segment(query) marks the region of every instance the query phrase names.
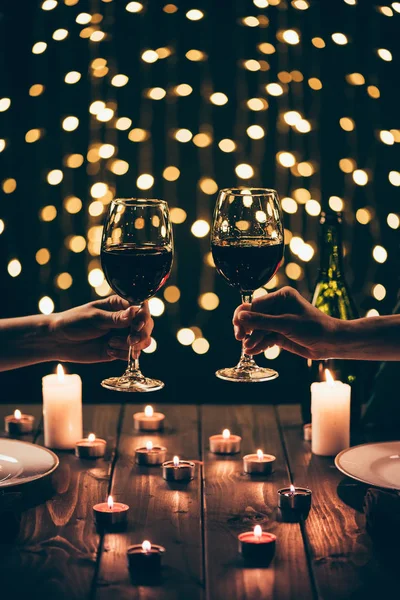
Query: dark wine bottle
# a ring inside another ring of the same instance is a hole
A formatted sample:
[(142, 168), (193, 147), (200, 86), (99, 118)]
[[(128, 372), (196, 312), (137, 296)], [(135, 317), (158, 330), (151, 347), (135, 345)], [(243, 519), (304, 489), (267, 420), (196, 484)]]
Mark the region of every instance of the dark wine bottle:
[[(341, 226), (342, 222), (341, 213), (322, 213), (320, 221), (320, 268), (311, 304), (328, 315), (340, 319), (349, 320), (358, 318), (357, 310), (344, 277), (343, 266), (343, 255)], [(351, 427), (358, 426), (361, 412), (362, 388), (360, 364), (356, 361), (333, 359), (315, 361), (307, 360), (310, 382), (319, 381), (326, 381), (324, 372), (327, 367), (335, 379), (350, 384), (352, 388), (351, 403)], [(304, 424), (311, 422), (311, 403), (309, 392), (304, 398), (302, 405), (302, 416)]]

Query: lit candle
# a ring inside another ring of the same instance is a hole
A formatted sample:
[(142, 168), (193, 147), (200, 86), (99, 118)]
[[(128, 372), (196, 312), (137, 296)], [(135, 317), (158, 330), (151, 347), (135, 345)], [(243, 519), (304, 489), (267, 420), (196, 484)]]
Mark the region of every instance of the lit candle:
[(349, 447), (350, 443), (350, 415), (351, 389), (350, 385), (338, 381), (334, 381), (328, 369), (325, 372), (326, 378), (326, 382), (316, 382), (311, 385), (312, 440), (311, 447), (313, 454), (325, 456), (334, 456), (344, 449)]
[(164, 424), (165, 416), (163, 413), (155, 412), (152, 406), (149, 405), (145, 407), (144, 412), (138, 412), (133, 415), (134, 429), (140, 431), (158, 431), (164, 428)]
[(126, 526), (129, 506), (123, 503), (115, 502), (114, 501), (112, 496), (108, 496), (107, 502), (100, 503), (93, 506), (94, 517), (97, 527), (101, 528), (110, 529), (122, 528)]
[(136, 448), (135, 453), (136, 463), (139, 465), (159, 465), (165, 462), (167, 449), (161, 446), (154, 446), (151, 441), (147, 441), (145, 447), (140, 447)]
[(217, 454), (235, 454), (240, 452), (241, 437), (236, 435), (232, 435), (228, 429), (224, 429), (221, 435), (214, 435), (209, 438), (210, 451)]
[(195, 463), (190, 461), (180, 460), (178, 456), (174, 456), (173, 460), (171, 461), (164, 462), (162, 466), (163, 474), (163, 478), (168, 481), (189, 481), (194, 478), (195, 468)]
[(77, 441), (83, 438), (82, 419), (82, 381), (78, 374), (65, 375), (62, 365), (58, 365), (56, 374), (48, 375), (42, 378), (43, 394), (44, 446), (56, 449), (73, 449)]
[(16, 409), (13, 414), (5, 417), (5, 430), (8, 434), (13, 435), (19, 435), (33, 432), (33, 429), (35, 418), (33, 415), (26, 414), (22, 414), (20, 410)]
[(256, 454), (251, 454), (243, 456), (243, 464), (244, 472), (248, 474), (255, 475), (267, 475), (271, 474), (276, 457), (273, 455), (268, 454), (264, 454), (262, 450), (258, 449)]
[(128, 565), (132, 575), (137, 578), (138, 577), (145, 580), (153, 577), (158, 578), (160, 574), (162, 559), (165, 549), (163, 546), (151, 544), (149, 540), (145, 540), (140, 544), (132, 545), (127, 549)]
[(312, 499), (312, 492), (309, 488), (296, 487), (292, 484), (287, 488), (278, 489), (278, 506), (282, 512), (291, 513), (298, 516), (306, 517), (310, 511)]
[(263, 532), (260, 525), (256, 525), (253, 531), (243, 533), (238, 536), (239, 544), (239, 551), (245, 560), (254, 564), (259, 564), (265, 566), (269, 565), (275, 553), (276, 539), (277, 539), (275, 535), (267, 532)]
[(85, 438), (78, 440), (75, 446), (75, 455), (80, 458), (88, 459), (92, 459), (103, 457), (105, 453), (106, 447), (106, 440), (100, 438), (96, 438), (95, 434), (91, 433)]

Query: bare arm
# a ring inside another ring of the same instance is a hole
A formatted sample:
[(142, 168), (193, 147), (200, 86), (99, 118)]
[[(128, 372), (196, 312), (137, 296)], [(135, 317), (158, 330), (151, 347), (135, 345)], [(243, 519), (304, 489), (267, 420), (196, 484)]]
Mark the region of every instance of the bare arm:
[(117, 296), (112, 296), (108, 298), (100, 300), (59, 313), (48, 315), (38, 315), (0, 320), (0, 372), (38, 363), (55, 360), (87, 363), (111, 361), (117, 359), (126, 360), (128, 355), (128, 341), (133, 347), (136, 355), (150, 344), (153, 321), (150, 316), (147, 301), (142, 308), (129, 307), (128, 303)]
[(257, 354), (275, 344), (291, 352), (307, 358), (315, 359), (334, 358), (395, 361), (400, 359), (400, 315), (366, 318), (349, 321), (345, 321), (329, 317), (314, 307), (292, 288), (286, 287), (278, 291), (257, 299), (250, 305), (243, 304), (236, 309), (233, 320), (236, 338), (244, 341), (246, 353)]

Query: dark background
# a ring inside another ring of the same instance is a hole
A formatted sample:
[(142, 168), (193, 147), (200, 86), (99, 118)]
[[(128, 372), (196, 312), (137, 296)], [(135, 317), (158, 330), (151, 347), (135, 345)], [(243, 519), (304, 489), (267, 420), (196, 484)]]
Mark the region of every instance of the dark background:
[[(102, 200), (104, 207), (113, 196), (161, 197), (187, 213), (186, 221), (174, 226), (176, 248), (175, 263), (169, 284), (178, 286), (182, 295), (178, 303), (165, 302), (164, 314), (155, 318), (156, 353), (142, 356), (144, 373), (162, 378), (168, 387), (151, 400), (196, 401), (245, 400), (250, 393), (252, 401), (297, 400), (305, 383), (302, 361), (283, 352), (274, 361), (259, 356), (260, 363), (269, 363), (282, 374), (278, 381), (250, 388), (214, 381), (214, 369), (236, 363), (240, 349), (232, 336), (231, 314), (240, 299), (204, 260), (209, 250), (209, 237), (194, 238), (190, 227), (199, 218), (210, 223), (216, 194), (203, 193), (200, 183), (210, 177), (218, 188), (244, 184), (277, 188), (281, 197), (300, 198), (298, 188), (304, 189), (327, 210), (330, 196), (339, 196), (344, 201), (346, 276), (362, 317), (373, 307), (383, 314), (391, 312), (398, 290), (398, 230), (387, 226), (388, 213), (399, 213), (399, 191), (388, 181), (388, 172), (399, 170), (399, 14), (395, 9), (364, 0), (352, 5), (340, 0), (306, 2), (306, 11), (296, 7), (296, 1), (274, 0), (264, 9), (248, 1), (176, 2), (166, 13), (167, 2), (146, 1), (138, 14), (126, 11), (127, 0), (59, 0), (53, 11), (42, 10), (42, 1), (3, 2), (0, 25), (1, 68), (0, 98), (11, 98), (11, 108), (0, 113), (0, 137), (7, 145), (0, 155), (0, 217), (6, 226), (0, 237), (0, 317), (37, 313), (40, 299), (49, 296), (56, 312), (100, 297), (88, 281), (88, 273), (99, 265), (97, 240), (104, 215), (90, 215), (92, 184), (106, 182), (109, 192)], [(277, 288), (289, 283), (310, 298), (318, 267), (318, 216), (310, 216), (300, 199), (296, 214), (285, 214), (285, 228), (313, 246), (315, 253), (310, 263), (302, 261), (286, 247), (285, 262), (275, 282)], [(46, 364), (0, 375), (1, 401), (11, 401), (14, 396), (40, 401), (40, 378), (56, 365)], [(115, 397), (98, 386), (103, 375), (122, 372), (122, 363), (89, 366), (69, 365), (69, 370), (83, 375), (86, 400), (111, 401)], [(176, 332), (183, 327), (197, 327), (196, 335), (208, 339), (210, 350), (202, 356), (177, 341)], [(354, 160), (358, 168), (368, 171), (369, 184), (360, 187), (338, 164), (343, 157)], [(178, 128), (209, 134), (210, 144), (200, 148), (192, 141), (181, 143), (173, 136)], [(303, 134), (284, 123), (283, 114), (296, 109), (311, 125), (311, 132)], [(102, 124), (88, 110), (94, 100), (101, 100), (116, 113), (111, 120)], [(214, 291), (221, 301), (214, 311), (203, 310), (198, 303), (200, 294)], [(140, 58), (144, 50), (168, 48), (170, 55), (149, 65)], [(115, 145), (113, 158), (87, 161), (103, 143)], [(238, 178), (234, 169), (240, 162), (252, 165), (255, 177), (245, 181)], [(70, 237), (80, 235), (88, 242), (85, 250), (76, 254), (68, 248)], [(293, 153), (297, 163), (291, 168), (282, 167), (276, 157), (281, 150)], [(154, 176), (154, 185), (145, 192), (137, 187), (137, 177), (145, 172)], [(269, 107), (259, 113), (248, 109), (247, 101), (254, 97), (266, 99)], [(65, 198), (76, 195), (82, 202), (82, 209), (74, 215), (66, 210)], [(386, 262), (379, 265), (372, 257), (373, 246), (380, 244), (389, 252)], [(267, 134), (260, 140), (250, 139), (245, 130), (254, 123), (262, 126)], [(61, 121), (70, 114), (79, 118), (79, 127), (70, 133), (63, 130)], [(181, 176), (174, 182), (166, 181), (162, 171), (171, 164), (179, 168)], [(301, 41), (293, 46), (282, 40), (282, 31), (296, 29)], [(148, 140), (134, 143), (127, 136), (134, 127), (146, 130)], [(229, 99), (224, 106), (214, 106), (209, 99), (212, 92), (223, 92)], [(19, 276), (11, 278), (6, 266), (16, 257), (23, 267)], [(236, 141), (236, 151), (223, 153), (217, 144), (226, 137)], [(48, 172), (60, 168), (64, 177), (58, 186), (47, 183)], [(167, 95), (159, 101), (146, 97), (148, 88), (163, 87)], [(126, 161), (130, 167), (124, 176), (113, 173), (115, 158)], [(58, 274), (69, 273), (74, 281), (66, 291), (58, 287)], [(381, 143), (380, 130), (392, 130), (397, 141), (392, 146)], [(100, 57), (107, 61), (102, 77), (94, 77), (93, 62)], [(290, 279), (285, 269), (290, 262), (301, 266), (300, 279)], [(173, 88), (184, 82), (194, 89), (188, 97), (178, 97)], [(267, 93), (265, 85), (280, 82), (284, 93), (277, 98)], [(80, 153), (84, 160), (78, 169), (67, 166), (67, 156)], [(58, 216), (49, 222), (42, 219), (42, 208), (56, 206)], [(128, 75), (128, 84), (117, 89), (110, 82), (117, 73)], [(52, 258), (40, 266), (35, 258), (38, 249), (47, 248)], [(386, 297), (378, 302), (371, 291), (377, 282), (386, 287)], [(190, 49), (202, 50), (205, 59), (194, 63), (185, 56)], [(25, 141), (27, 131), (39, 127), (42, 137), (32, 144)], [(354, 131), (344, 131), (338, 122), (343, 116), (355, 120)], [(133, 123), (125, 132), (115, 128), (118, 117), (128, 117)], [(302, 177), (297, 166), (301, 161), (311, 163), (313, 175)], [(366, 207), (371, 217), (366, 225), (356, 220), (356, 211)], [(80, 82), (70, 85), (64, 82), (66, 72), (81, 72)], [(196, 7), (205, 14), (198, 22), (187, 19), (186, 12)], [(349, 43), (342, 46), (332, 42), (331, 35), (338, 32), (346, 34)], [(360, 72), (366, 83), (353, 86), (345, 76)], [(259, 60), (261, 69), (253, 73), (243, 66), (247, 59)], [(379, 47), (390, 50), (394, 59), (387, 63), (376, 54)], [(48, 44), (45, 52), (33, 55), (31, 46), (41, 40)], [(63, 41), (51, 39), (54, 31), (63, 28), (69, 32)], [(89, 13), (92, 22), (80, 25), (75, 20), (80, 13)], [(273, 54), (263, 54), (258, 47), (262, 42), (274, 45)], [(29, 95), (33, 84), (42, 84), (45, 90), (38, 96)], [(258, 17), (258, 27), (245, 26), (244, 17)], [(85, 36), (104, 31), (104, 39), (98, 43)], [(319, 78), (323, 89), (311, 89), (309, 78)], [(380, 98), (371, 98), (370, 85), (379, 87)], [(325, 48), (317, 48), (312, 41), (316, 37), (324, 39)], [(9, 179), (16, 180), (16, 189), (8, 194), (10, 187)]]

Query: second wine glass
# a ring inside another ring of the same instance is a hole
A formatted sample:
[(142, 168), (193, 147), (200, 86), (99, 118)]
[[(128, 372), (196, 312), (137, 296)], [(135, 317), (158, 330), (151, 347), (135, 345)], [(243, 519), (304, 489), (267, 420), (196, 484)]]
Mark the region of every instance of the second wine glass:
[[(284, 245), (284, 234), (282, 217), (277, 191), (263, 188), (231, 188), (220, 190), (215, 209), (211, 237), (211, 247), (216, 269), (230, 285), (240, 290), (242, 302), (251, 304), (254, 290), (270, 282), (282, 262)], [(271, 369), (258, 366), (252, 357), (242, 349), (240, 361), (235, 367), (222, 369), (216, 372), (218, 378), (235, 382), (263, 382), (276, 378), (279, 374)]]
[[(110, 204), (104, 227), (101, 251), (102, 268), (108, 283), (113, 290), (132, 305), (139, 307), (162, 287), (168, 278), (171, 270), (173, 258), (173, 243), (172, 230), (167, 202), (157, 199), (132, 199), (115, 199)], [(148, 392), (160, 390), (165, 385), (162, 381), (145, 377), (140, 370), (138, 357), (131, 346), (129, 350), (128, 368), (121, 377), (111, 377), (102, 381), (102, 386), (108, 389), (125, 392)]]

